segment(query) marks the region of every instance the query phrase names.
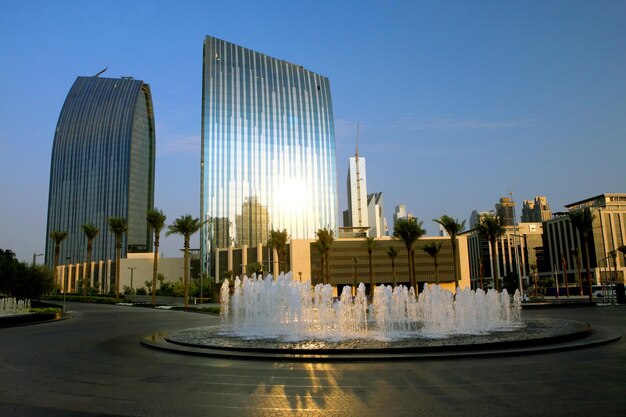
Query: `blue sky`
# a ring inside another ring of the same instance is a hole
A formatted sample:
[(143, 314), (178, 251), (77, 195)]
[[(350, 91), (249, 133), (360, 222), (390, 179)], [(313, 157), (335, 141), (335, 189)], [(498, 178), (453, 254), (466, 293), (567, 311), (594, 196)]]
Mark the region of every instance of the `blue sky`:
[[(156, 206), (164, 210), (170, 220), (187, 213), (199, 215), (199, 165), (201, 102), (202, 41), (207, 34), (304, 66), (330, 78), (334, 107), (340, 210), (346, 208), (345, 183), (348, 159), (354, 152), (357, 121), (361, 124), (360, 154), (367, 159), (368, 192), (382, 191), (389, 223), (396, 205), (402, 203), (423, 222), (430, 235), (437, 232), (432, 219), (445, 213), (461, 219), (469, 218), (472, 209), (487, 210), (511, 190), (521, 212), (521, 200), (546, 195), (553, 211), (563, 210), (563, 205), (605, 192), (626, 192), (626, 1), (285, 1), (1, 1), (0, 8), (0, 248), (14, 250), (20, 259), (28, 260), (45, 248), (50, 156), (55, 127), (64, 100), (77, 75), (93, 75), (108, 66), (107, 77), (134, 76), (151, 84), (157, 128)], [(161, 244), (166, 256), (177, 256), (181, 238), (173, 235)]]

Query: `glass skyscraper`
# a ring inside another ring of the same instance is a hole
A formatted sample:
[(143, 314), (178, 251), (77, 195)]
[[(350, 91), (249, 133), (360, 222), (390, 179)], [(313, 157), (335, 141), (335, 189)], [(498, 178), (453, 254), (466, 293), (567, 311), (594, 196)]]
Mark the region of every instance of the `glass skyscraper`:
[(211, 271), (211, 258), (214, 248), (253, 246), (267, 242), (269, 230), (286, 229), (293, 239), (315, 238), (316, 229), (324, 227), (335, 228), (337, 221), (337, 194), (333, 113), (329, 80), (300, 66), (212, 37), (207, 36), (204, 42), (203, 65), (201, 189), (201, 220), (206, 221), (201, 232), (201, 253), (204, 271)]
[(87, 245), (81, 225), (91, 223), (101, 229), (93, 244), (92, 261), (115, 259), (115, 236), (108, 230), (107, 221), (108, 217), (124, 217), (127, 221), (128, 230), (124, 237), (121, 256), (126, 256), (127, 248), (146, 251), (151, 249), (151, 234), (147, 227), (146, 213), (154, 204), (155, 136), (154, 120), (151, 93), (148, 83), (128, 77), (117, 79), (96, 77), (78, 77), (71, 88), (61, 111), (57, 125), (52, 150), (46, 244), (46, 264), (52, 265), (54, 254), (54, 244), (48, 236), (51, 231), (68, 231), (68, 238), (61, 243), (60, 263), (79, 263), (85, 261)]

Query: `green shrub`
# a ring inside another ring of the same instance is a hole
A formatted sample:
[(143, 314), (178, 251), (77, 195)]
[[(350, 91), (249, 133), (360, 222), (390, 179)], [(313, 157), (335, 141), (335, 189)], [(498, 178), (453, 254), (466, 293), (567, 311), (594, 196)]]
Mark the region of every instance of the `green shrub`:
[(51, 274), (44, 266), (32, 266), (17, 260), (13, 251), (0, 249), (0, 292), (16, 298), (40, 299), (41, 295), (52, 291), (53, 287)]
[(31, 308), (30, 311), (32, 313), (57, 313), (62, 311), (62, 307), (41, 307), (39, 308)]
[(43, 299), (50, 301), (63, 301), (64, 299), (68, 302), (79, 302), (99, 304), (115, 304), (119, 302), (123, 302), (125, 300), (122, 298), (117, 298), (110, 296), (86, 296), (71, 294), (65, 295), (65, 299), (63, 294), (56, 294), (43, 297)]

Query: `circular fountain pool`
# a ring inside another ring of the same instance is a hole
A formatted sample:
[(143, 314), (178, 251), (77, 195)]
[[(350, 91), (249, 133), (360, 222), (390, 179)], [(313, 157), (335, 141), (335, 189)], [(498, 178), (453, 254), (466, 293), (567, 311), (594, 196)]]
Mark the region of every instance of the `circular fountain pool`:
[(291, 275), (281, 275), (275, 281), (272, 277), (235, 279), (234, 286), (225, 281), (221, 291), (222, 325), (180, 330), (166, 335), (152, 335), (142, 342), (148, 346), (187, 353), (232, 357), (297, 360), (346, 360), (399, 359), (424, 355), (459, 353), (535, 346), (581, 338), (591, 333), (591, 327), (584, 323), (562, 320), (523, 320), (521, 316), (521, 300), (518, 292), (512, 297), (504, 292), (463, 289), (454, 294), (436, 285), (427, 285), (417, 298), (413, 291), (403, 287), (377, 286), (370, 304), (362, 284), (356, 289), (345, 286), (339, 299), (333, 298), (333, 288), (329, 285), (311, 285), (292, 280)]

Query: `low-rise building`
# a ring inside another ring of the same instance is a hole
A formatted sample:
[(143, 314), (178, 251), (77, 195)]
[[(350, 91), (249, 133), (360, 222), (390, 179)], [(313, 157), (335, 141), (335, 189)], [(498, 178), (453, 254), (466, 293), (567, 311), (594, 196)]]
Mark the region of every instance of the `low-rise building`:
[(557, 278), (562, 287), (567, 281), (568, 285), (579, 286), (581, 281), (585, 281), (586, 269), (586, 256), (582, 240), (578, 231), (571, 223), (569, 214), (574, 211), (582, 209), (589, 209), (593, 217), (592, 232), (588, 240), (589, 246), (589, 261), (593, 283), (600, 284), (611, 282), (624, 283), (626, 268), (624, 254), (616, 249), (626, 244), (626, 193), (606, 193), (566, 205), (568, 211), (555, 213), (552, 219), (544, 222), (546, 262), (552, 275)]

